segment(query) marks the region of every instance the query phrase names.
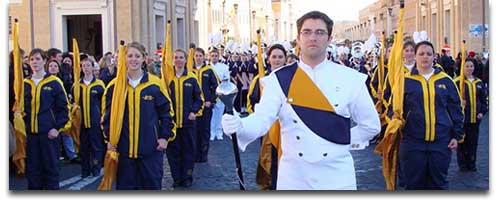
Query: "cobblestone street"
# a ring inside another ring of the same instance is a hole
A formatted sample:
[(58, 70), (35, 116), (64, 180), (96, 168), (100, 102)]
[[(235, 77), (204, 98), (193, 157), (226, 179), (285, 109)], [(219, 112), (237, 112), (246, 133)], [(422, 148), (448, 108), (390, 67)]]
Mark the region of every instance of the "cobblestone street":
[[(194, 181), (191, 190), (239, 190), (235, 168), (235, 164), (231, 142), (226, 136), (223, 141), (211, 141), (208, 162), (204, 163), (196, 163), (194, 170)], [(452, 160), (448, 174), (448, 178), (450, 182), (450, 190), (489, 190), (489, 160), (488, 115), (486, 115), (481, 123), (478, 149), (477, 164), (478, 172), (459, 172), (456, 161), (456, 152), (453, 152)], [(359, 190), (385, 190), (384, 180), (382, 176), (382, 169), (381, 156), (372, 152), (376, 145), (370, 145), (367, 149), (359, 151), (351, 151), (354, 158), (357, 178), (357, 186)], [(245, 152), (241, 152), (242, 167), (244, 174), (244, 179), (248, 190), (260, 190), (255, 182), (256, 169), (259, 151), (259, 143), (255, 142), (250, 144)], [(165, 175), (163, 181), (163, 189), (172, 190), (171, 186), (172, 180), (168, 165), (166, 160), (165, 165)]]

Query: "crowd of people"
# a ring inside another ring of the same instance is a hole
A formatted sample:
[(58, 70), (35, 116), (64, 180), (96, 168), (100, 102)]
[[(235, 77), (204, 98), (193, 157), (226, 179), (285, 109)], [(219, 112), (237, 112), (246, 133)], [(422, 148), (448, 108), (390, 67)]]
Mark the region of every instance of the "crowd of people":
[[(300, 49), (299, 55), (278, 43), (263, 46), (264, 74), (259, 75), (257, 53), (250, 50), (226, 50), (223, 44), (213, 45), (206, 50), (196, 46), (192, 58), (192, 67), (187, 67), (189, 57), (186, 50), (178, 49), (172, 53), (173, 75), (165, 87), (162, 82), (161, 59), (160, 53), (147, 53), (145, 47), (137, 42), (128, 43), (124, 60), (116, 53), (109, 52), (100, 57), (80, 53), (81, 77), (78, 87), (74, 85), (74, 63), (72, 53), (53, 48), (46, 51), (35, 47), (28, 54), (21, 49), (22, 67), (24, 77), (26, 138), (26, 176), (29, 189), (59, 189), (59, 162), (64, 159), (69, 162), (81, 164), (81, 178), (101, 176), (106, 150), (119, 151), (119, 161), (116, 179), (116, 189), (162, 189), (163, 161), (165, 152), (173, 180), (173, 187), (191, 187), (194, 180), (193, 173), (195, 163), (208, 162), (209, 146), (227, 135), (237, 132), (240, 150), (244, 150), (247, 145), (261, 137), (261, 153), (270, 152), (269, 157), (260, 156), (260, 162), (264, 159), (271, 160), (258, 171), (258, 178), (266, 171), (267, 179), (258, 182), (262, 189), (341, 189), (356, 190), (354, 162), (348, 150), (361, 149), (381, 139), (385, 125), (381, 125), (379, 115), (390, 110), (389, 87), (382, 93), (386, 101), (381, 113), (376, 108), (379, 80), (388, 82), (386, 78), (376, 78), (379, 64), (379, 55), (372, 52), (359, 56), (348, 54), (335, 55), (325, 49), (332, 41), (333, 21), (322, 12), (309, 12), (297, 21), (298, 33), (296, 42)], [(463, 61), (460, 52), (455, 60), (443, 49), (439, 55), (429, 41), (416, 42), (406, 38), (403, 48), (403, 59), (405, 66), (404, 117), (405, 123), (399, 153), (398, 186), (407, 189), (448, 189), (447, 173), (453, 150), (457, 149), (458, 165), (461, 171), (476, 171), (476, 153), (479, 122), (487, 112), (489, 80), (489, 59), (470, 50)], [(111, 115), (119, 60), (126, 63), (127, 84), (124, 97), (126, 103), (117, 145), (110, 144)], [(216, 89), (222, 81), (232, 81), (239, 90), (234, 103), (235, 115), (224, 115), (224, 104), (217, 98)], [(78, 96), (82, 114), (80, 140), (74, 140), (70, 134), (71, 122), (71, 108)], [(463, 62), (465, 95), (463, 101), (459, 94), (460, 68)], [(13, 104), (13, 58), (11, 52), (10, 75), (10, 110)], [(387, 64), (390, 48), (387, 44), (384, 64)], [(15, 112), (11, 112), (9, 118), (11, 123)], [(80, 88), (79, 95), (75, 95), (75, 88)]]

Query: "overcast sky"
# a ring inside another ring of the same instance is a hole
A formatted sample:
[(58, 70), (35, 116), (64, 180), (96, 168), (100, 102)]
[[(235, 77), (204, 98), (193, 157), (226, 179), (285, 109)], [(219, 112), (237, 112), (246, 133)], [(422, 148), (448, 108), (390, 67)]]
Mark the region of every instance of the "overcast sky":
[(358, 15), (360, 10), (373, 3), (377, 0), (295, 0), (296, 7), (299, 13), (297, 18), (303, 14), (309, 11), (316, 10), (326, 13), (334, 21), (338, 21), (347, 20), (358, 21)]

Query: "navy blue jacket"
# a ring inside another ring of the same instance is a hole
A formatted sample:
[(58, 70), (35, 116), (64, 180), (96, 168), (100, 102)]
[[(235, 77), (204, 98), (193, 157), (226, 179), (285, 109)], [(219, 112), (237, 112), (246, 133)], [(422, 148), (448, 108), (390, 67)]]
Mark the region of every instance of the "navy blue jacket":
[(100, 124), (102, 109), (102, 104), (103, 94), (105, 90), (105, 86), (104, 82), (94, 77), (88, 86), (84, 82), (82, 78), (80, 81), (80, 99), (79, 104), (81, 108), (82, 116), (82, 120), (81, 124), (82, 128), (90, 128), (96, 126), (100, 128)]
[(464, 119), (459, 94), (456, 86), (453, 80), (439, 67), (434, 67), (434, 73), (427, 81), (423, 76), (419, 74), (415, 66), (411, 72), (405, 75), (404, 110), (403, 116), (406, 122), (403, 131), (403, 136), (409, 139), (411, 138), (428, 142), (436, 142), (440, 140), (449, 140), (454, 137), (457, 141), (462, 141), (464, 136), (463, 123)]
[(210, 65), (205, 64), (198, 70), (194, 68), (193, 70), (197, 80), (201, 87), (205, 102), (206, 101), (210, 101), (208, 102), (214, 103), (217, 97), (216, 94), (216, 89), (220, 82), (215, 73), (213, 69)]
[[(478, 123), (477, 114), (481, 113), (484, 115), (488, 112), (487, 103), (487, 95), (483, 81), (477, 78), (471, 82), (467, 79), (465, 79), (465, 98), (466, 104), (464, 109), (465, 111), (465, 123)], [(459, 83), (460, 85), (460, 76), (454, 80), (458, 88), (460, 88)]]
[(46, 73), (44, 77), (36, 87), (35, 84), (31, 77), (24, 80), (24, 105), (26, 116), (24, 116), (26, 127), (26, 132), (31, 133), (37, 133), (42, 134), (47, 133), (52, 129), (62, 130), (69, 122), (69, 105), (66, 92), (65, 92), (62, 81), (60, 79), (53, 75)]
[[(144, 74), (139, 84), (134, 88), (128, 84), (125, 109), (123, 117), (123, 126), (121, 132), (120, 138), (117, 145), (117, 151), (123, 155), (128, 154), (129, 158), (137, 158), (146, 156), (155, 153), (158, 139), (163, 138), (171, 141), (175, 139), (176, 128), (172, 118), (174, 114), (171, 105), (171, 101), (166, 90), (163, 86), (161, 80), (157, 77), (144, 71)], [(104, 136), (107, 141), (109, 140), (110, 122), (110, 118), (114, 85), (116, 80), (112, 80), (109, 84), (104, 94), (105, 100), (103, 100), (104, 113), (103, 122)]]
[(201, 91), (198, 82), (193, 73), (187, 73), (187, 69), (185, 69), (183, 74), (178, 79), (175, 75), (169, 85), (171, 95), (172, 103), (173, 108), (175, 113), (175, 118), (174, 118), (178, 128), (189, 127), (193, 127), (194, 122), (188, 119), (189, 112), (192, 112), (199, 116), (201, 111), (202, 113), (204, 100), (202, 97)]

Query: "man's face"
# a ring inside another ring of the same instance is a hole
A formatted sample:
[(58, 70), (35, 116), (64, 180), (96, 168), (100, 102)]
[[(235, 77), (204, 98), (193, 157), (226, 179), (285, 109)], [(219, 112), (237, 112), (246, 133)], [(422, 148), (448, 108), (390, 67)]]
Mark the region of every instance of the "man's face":
[(56, 60), (58, 62), (60, 63), (58, 64), (62, 64), (62, 58), (63, 60), (62, 55), (62, 53), (58, 53), (53, 57), (51, 57), (51, 59)]
[(332, 38), (328, 32), (326, 24), (323, 20), (319, 19), (308, 19), (304, 21), (303, 25), (297, 38), (297, 43), (300, 45), (301, 53), (305, 56), (313, 58), (320, 57), (324, 57), (326, 53), (326, 49)]
[(216, 52), (210, 52), (210, 59), (211, 63), (215, 64), (218, 63), (219, 59), (218, 53)]

